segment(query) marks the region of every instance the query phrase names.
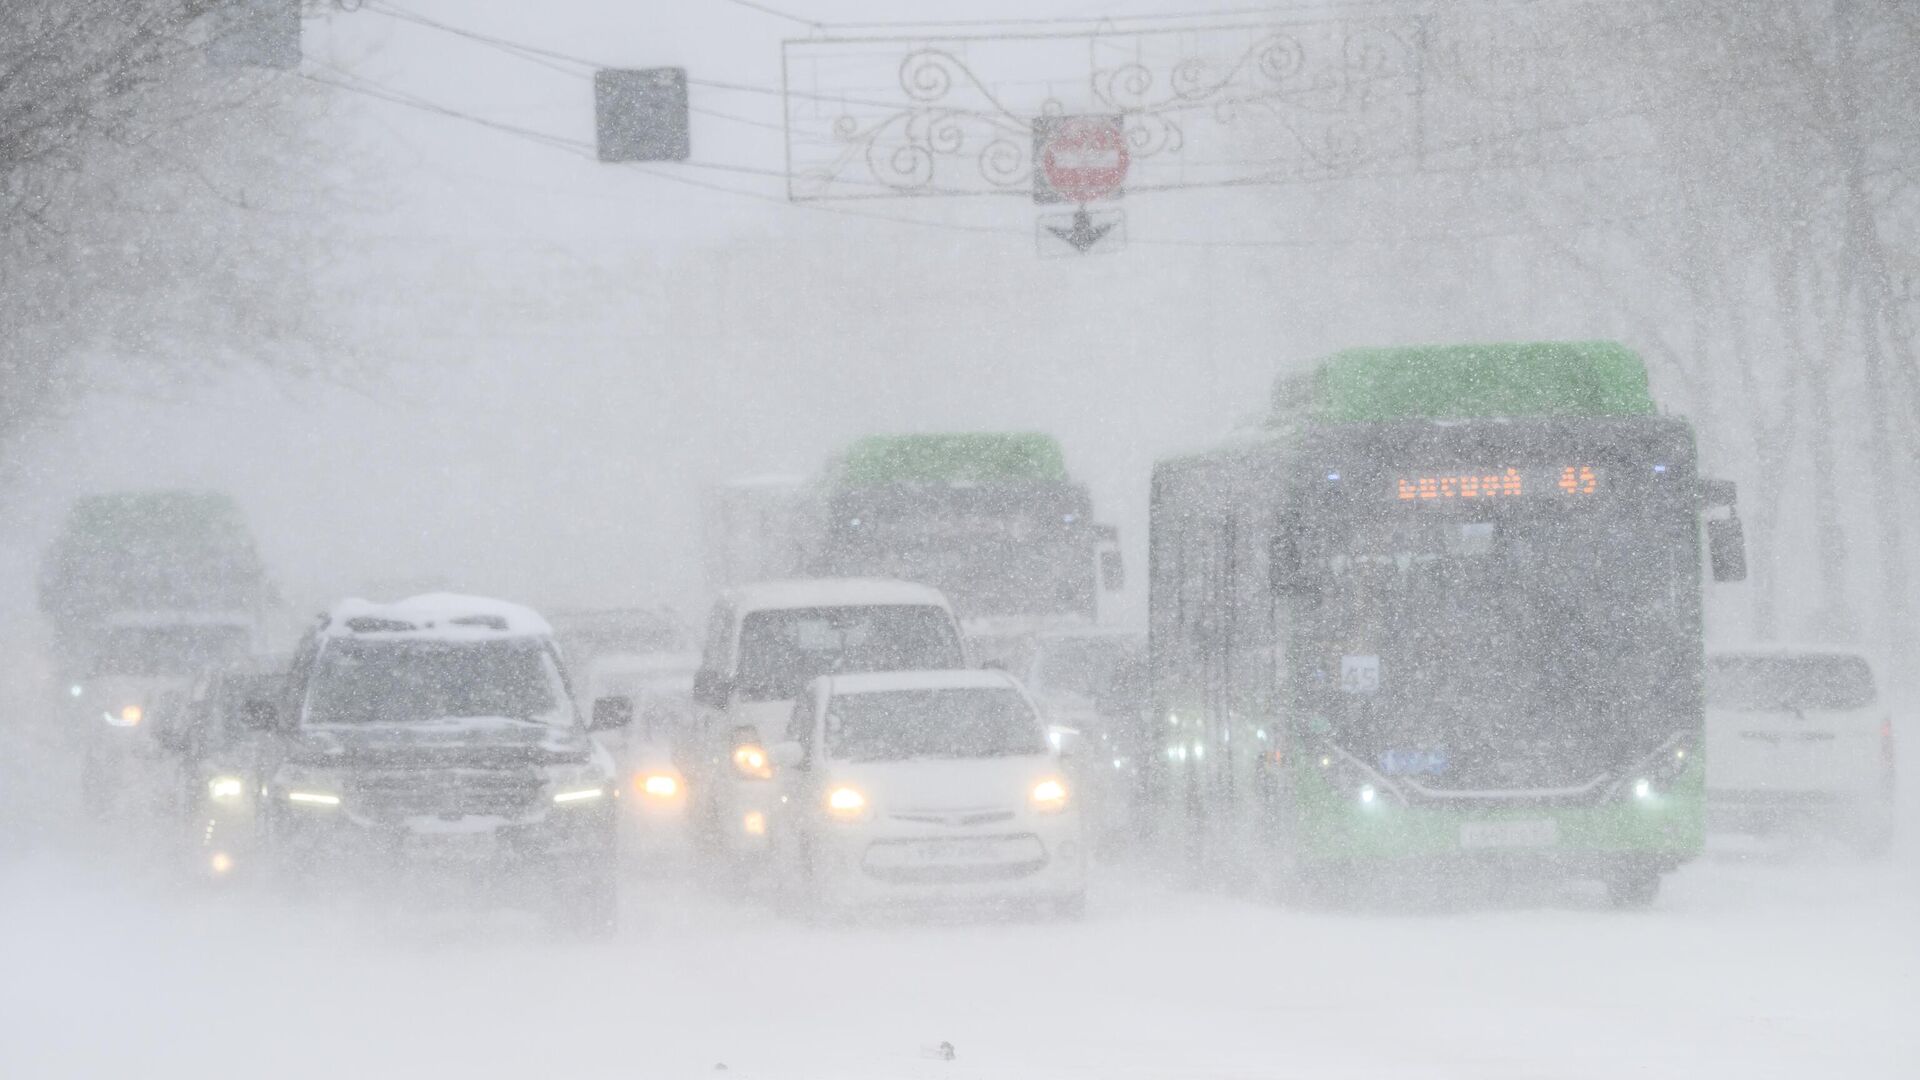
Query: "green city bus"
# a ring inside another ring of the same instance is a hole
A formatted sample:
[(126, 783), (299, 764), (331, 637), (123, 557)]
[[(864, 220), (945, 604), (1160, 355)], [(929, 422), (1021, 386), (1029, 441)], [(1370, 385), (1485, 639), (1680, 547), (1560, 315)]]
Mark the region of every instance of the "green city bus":
[(1656, 409), (1640, 358), (1612, 342), (1346, 350), (1277, 383), (1270, 420), (1207, 451), (1160, 462), (1153, 474), (1150, 539), (1150, 643), (1156, 740), (1147, 787), (1157, 822), (1205, 868), (1260, 867), (1301, 888), (1339, 888), (1373, 871), (1489, 864), (1599, 878), (1619, 905), (1650, 903), (1664, 874), (1700, 852), (1703, 832), (1701, 547), (1703, 519), (1716, 581), (1744, 577), (1744, 555), (1730, 484), (1698, 477), (1691, 426)]

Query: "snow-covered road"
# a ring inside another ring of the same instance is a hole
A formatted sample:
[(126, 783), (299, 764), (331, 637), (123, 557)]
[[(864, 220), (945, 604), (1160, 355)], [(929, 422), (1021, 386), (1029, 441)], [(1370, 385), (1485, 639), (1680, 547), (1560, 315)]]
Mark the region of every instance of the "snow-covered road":
[[(126, 852), (15, 850), (0, 866), (0, 1077), (672, 1077), (715, 1076), (841, 1078), (1675, 1077), (1902, 1077), (1920, 1072), (1917, 880), (1906, 864), (1713, 859), (1682, 872), (1654, 911), (1619, 914), (1579, 887), (1534, 894), (1517, 903), (1364, 914), (1313, 913), (1165, 888), (1137, 875), (1110, 874), (1085, 924), (925, 921), (833, 928), (802, 926), (667, 880), (631, 897), (628, 925), (614, 944), (556, 942), (533, 920), (505, 913), (276, 906), (255, 895), (211, 896), (176, 885)], [(928, 1054), (943, 1041), (955, 1047), (952, 1062)]]

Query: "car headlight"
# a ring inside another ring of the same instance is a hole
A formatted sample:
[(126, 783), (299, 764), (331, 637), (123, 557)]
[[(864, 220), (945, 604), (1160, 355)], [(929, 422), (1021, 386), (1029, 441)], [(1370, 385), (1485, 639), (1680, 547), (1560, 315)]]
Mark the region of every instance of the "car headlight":
[(212, 800), (220, 802), (235, 802), (244, 795), (245, 783), (241, 778), (233, 776), (216, 776), (208, 781), (208, 794)]
[(677, 776), (665, 772), (637, 773), (634, 778), (634, 786), (636, 793), (644, 796), (663, 800), (675, 798), (681, 793), (681, 784)]
[(275, 799), (283, 799), (288, 803), (313, 809), (339, 806), (342, 801), (340, 794), (344, 786), (343, 777), (332, 769), (299, 764), (288, 764), (279, 769), (272, 778), (271, 786)]
[(735, 747), (732, 753), (732, 765), (741, 776), (751, 779), (764, 780), (772, 778), (772, 771), (770, 759), (765, 749), (757, 744), (748, 743)]
[(1037, 782), (1030, 791), (1030, 803), (1035, 810), (1044, 813), (1052, 813), (1064, 810), (1068, 803), (1068, 790), (1064, 781), (1056, 777), (1048, 777)]
[(848, 785), (841, 785), (831, 788), (826, 797), (825, 806), (829, 816), (842, 821), (857, 821), (867, 816), (870, 811), (869, 801), (863, 792), (856, 788)]
[(560, 805), (590, 803), (604, 798), (607, 793), (604, 786), (595, 786), (556, 791), (551, 798), (553, 802)]
[(118, 727), (134, 727), (139, 725), (144, 717), (144, 710), (139, 704), (127, 704), (118, 710), (103, 713), (103, 718), (108, 724)]

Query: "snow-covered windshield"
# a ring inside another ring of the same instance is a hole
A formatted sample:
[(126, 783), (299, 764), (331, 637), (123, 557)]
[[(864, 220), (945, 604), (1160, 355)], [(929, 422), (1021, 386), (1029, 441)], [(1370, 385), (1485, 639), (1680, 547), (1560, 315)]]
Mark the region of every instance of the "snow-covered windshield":
[(99, 651), (93, 660), (92, 673), (97, 676), (145, 676), (190, 674), (221, 661), (243, 656), (248, 650), (251, 638), (245, 626), (203, 626), (128, 627), (111, 630), (103, 636)]
[(1019, 693), (1009, 689), (984, 687), (886, 691), (837, 696), (830, 701), (825, 719), (826, 751), (831, 759), (854, 761), (885, 761), (919, 757), (968, 758), (1042, 754), (1048, 747), (1034, 714)]
[(786, 700), (796, 697), (806, 683), (823, 674), (963, 668), (964, 654), (952, 621), (943, 609), (927, 605), (874, 605), (767, 610), (750, 613), (743, 620), (735, 686), (745, 700)]
[(1860, 657), (1839, 655), (1765, 656), (1750, 655), (1721, 655), (1708, 658), (1706, 673), (1706, 692), (1708, 707), (1741, 711), (1844, 710), (1862, 708), (1874, 702), (1875, 690), (1871, 667)]
[(322, 651), (309, 693), (306, 722), (319, 725), (390, 724), (458, 718), (500, 717), (559, 724), (573, 722), (564, 687), (549, 652), (536, 640), (507, 640), (474, 642), (337, 640)]

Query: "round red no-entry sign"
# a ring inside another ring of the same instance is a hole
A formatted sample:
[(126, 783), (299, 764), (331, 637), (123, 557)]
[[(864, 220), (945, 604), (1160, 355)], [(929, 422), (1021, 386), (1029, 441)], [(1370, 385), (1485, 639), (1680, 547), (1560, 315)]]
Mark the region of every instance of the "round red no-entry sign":
[(1129, 164), (1129, 154), (1122, 118), (1117, 116), (1068, 116), (1052, 121), (1042, 135), (1038, 161), (1044, 179), (1058, 201), (1084, 203), (1108, 198), (1118, 193), (1124, 181)]

